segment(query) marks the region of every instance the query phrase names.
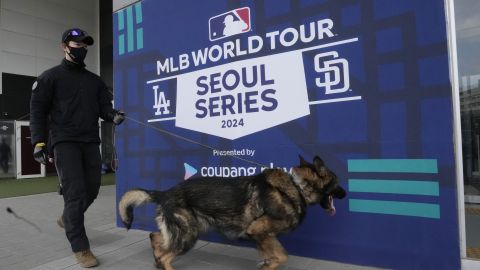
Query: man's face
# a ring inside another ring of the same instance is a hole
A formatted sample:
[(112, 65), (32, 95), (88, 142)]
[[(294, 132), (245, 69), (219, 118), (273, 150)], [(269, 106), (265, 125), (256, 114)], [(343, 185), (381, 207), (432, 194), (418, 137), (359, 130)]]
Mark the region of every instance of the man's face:
[(65, 54), (65, 56), (67, 60), (75, 62), (71, 57), (69, 54), (70, 52), (70, 48), (86, 48), (87, 50), (88, 45), (82, 42), (70, 41), (69, 40), (68, 44), (62, 43), (62, 47)]
[(67, 47), (76, 48), (80, 48), (83, 47), (87, 48), (88, 46), (88, 45), (82, 42), (69, 41), (67, 45), (69, 46), (64, 46), (64, 50), (65, 52), (69, 52), (71, 50)]

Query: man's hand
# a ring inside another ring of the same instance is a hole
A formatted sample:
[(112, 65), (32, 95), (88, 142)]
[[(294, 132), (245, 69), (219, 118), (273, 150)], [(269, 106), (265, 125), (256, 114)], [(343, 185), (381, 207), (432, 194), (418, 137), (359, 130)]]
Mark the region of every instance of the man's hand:
[(113, 120), (112, 120), (115, 125), (119, 125), (124, 121), (125, 117), (125, 113), (122, 111), (115, 111), (113, 116)]
[(35, 146), (33, 154), (35, 160), (40, 163), (42, 164), (46, 164), (48, 154), (46, 144), (42, 142), (40, 142), (35, 145)]

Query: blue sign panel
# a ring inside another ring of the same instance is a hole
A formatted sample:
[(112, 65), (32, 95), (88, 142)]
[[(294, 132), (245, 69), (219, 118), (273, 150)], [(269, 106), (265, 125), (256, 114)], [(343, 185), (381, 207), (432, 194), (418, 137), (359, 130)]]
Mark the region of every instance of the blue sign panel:
[[(189, 0), (163, 1), (145, 0), (114, 13), (114, 72), (115, 106), (125, 110), (128, 118), (124, 125), (118, 127), (116, 141), (120, 167), (117, 173), (117, 192), (119, 196), (134, 187), (163, 190), (196, 176), (239, 176), (256, 174), (269, 167), (281, 167), (288, 171), (298, 163), (298, 153), (309, 159), (318, 154), (337, 175), (349, 195), (337, 203), (337, 214), (331, 218), (318, 206), (310, 207), (306, 218), (300, 228), (280, 239), (290, 254), (357, 264), (399, 269), (459, 269), (460, 261), (453, 138), (452, 89), (449, 72), (444, 0), (375, 0), (361, 1), (325, 0), (199, 1)], [(155, 231), (155, 205), (136, 208), (134, 228)]]

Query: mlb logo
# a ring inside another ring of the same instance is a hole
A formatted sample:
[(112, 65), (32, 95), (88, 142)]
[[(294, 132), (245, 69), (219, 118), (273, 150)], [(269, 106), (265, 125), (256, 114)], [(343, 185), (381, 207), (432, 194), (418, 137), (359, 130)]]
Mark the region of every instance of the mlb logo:
[(242, 8), (238, 8), (210, 18), (209, 21), (209, 37), (210, 41), (216, 40), (243, 33), (250, 31), (251, 27), (250, 12), (250, 7), (244, 7)]

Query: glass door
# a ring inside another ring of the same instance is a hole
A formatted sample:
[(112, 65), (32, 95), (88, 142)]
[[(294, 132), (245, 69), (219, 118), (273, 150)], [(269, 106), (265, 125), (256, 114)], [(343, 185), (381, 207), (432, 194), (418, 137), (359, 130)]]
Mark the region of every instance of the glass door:
[(467, 258), (476, 259), (480, 259), (480, 143), (480, 1), (476, 0), (454, 0), (458, 64), (460, 100), (461, 130), (462, 138), (463, 165), (465, 204), (465, 232), (467, 252)]

